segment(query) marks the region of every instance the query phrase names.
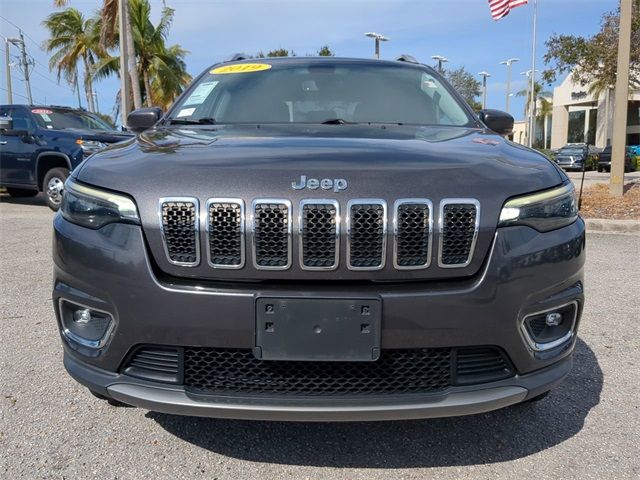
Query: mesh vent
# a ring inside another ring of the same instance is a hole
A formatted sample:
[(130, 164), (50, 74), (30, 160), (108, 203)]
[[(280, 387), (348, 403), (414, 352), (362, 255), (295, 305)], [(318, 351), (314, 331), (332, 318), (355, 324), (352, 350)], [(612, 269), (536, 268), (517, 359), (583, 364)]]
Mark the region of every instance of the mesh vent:
[(201, 348), (185, 348), (184, 384), (188, 388), (206, 393), (280, 394), (295, 395), (339, 395), (425, 393), (444, 389), (450, 385), (451, 375), (451, 348), (384, 350), (377, 362), (320, 362), (262, 361), (255, 358), (250, 350)]
[(466, 266), (471, 259), (473, 243), (475, 238), (476, 230), (477, 207), (473, 204), (463, 203), (448, 203), (443, 205), (442, 210), (442, 222), (440, 262), (442, 266)]
[(139, 378), (163, 382), (177, 383), (181, 377), (181, 352), (178, 348), (148, 346), (137, 349), (130, 359), (124, 371), (127, 375)]
[(397, 206), (396, 261), (396, 268), (418, 268), (428, 266), (430, 259), (430, 222), (431, 210), (429, 205), (425, 203), (403, 203)]
[(195, 201), (166, 201), (161, 204), (161, 213), (163, 234), (167, 255), (172, 263), (181, 264), (195, 264), (198, 262), (197, 211), (197, 205)]
[(513, 376), (514, 373), (511, 364), (501, 350), (491, 347), (478, 347), (474, 348), (464, 348), (456, 350), (456, 383), (461, 385), (482, 383), (499, 380)]
[(337, 237), (338, 227), (336, 223), (337, 215), (337, 203), (314, 203), (310, 202), (301, 204), (300, 222), (301, 234), (302, 262), (303, 267), (312, 268), (331, 268), (337, 266)]
[(282, 202), (267, 203), (258, 202), (254, 203), (254, 237), (255, 263), (258, 268), (271, 269), (287, 269), (290, 265), (290, 242), (291, 222), (290, 215), (291, 209), (290, 204)]
[(383, 203), (350, 203), (349, 212), (349, 258), (349, 266), (358, 269), (378, 269), (384, 267), (385, 241), (386, 228), (385, 207)]
[(209, 203), (208, 211), (209, 231), (209, 242), (210, 261), (211, 265), (234, 268), (240, 268), (243, 264), (243, 221), (242, 204), (235, 202), (219, 202), (215, 201)]

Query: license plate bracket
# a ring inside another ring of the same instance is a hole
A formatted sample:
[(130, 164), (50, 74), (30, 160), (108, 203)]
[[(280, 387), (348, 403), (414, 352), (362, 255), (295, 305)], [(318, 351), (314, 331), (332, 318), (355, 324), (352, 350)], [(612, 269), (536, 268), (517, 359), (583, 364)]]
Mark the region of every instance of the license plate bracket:
[(256, 300), (256, 346), (253, 354), (258, 358), (264, 360), (318, 361), (376, 361), (380, 356), (381, 299), (277, 298), (261, 297)]

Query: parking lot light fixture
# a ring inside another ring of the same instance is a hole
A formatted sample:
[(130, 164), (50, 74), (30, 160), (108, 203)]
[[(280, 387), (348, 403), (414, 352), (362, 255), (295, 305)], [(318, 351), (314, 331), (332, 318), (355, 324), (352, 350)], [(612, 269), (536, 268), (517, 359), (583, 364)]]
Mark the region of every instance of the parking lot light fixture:
[(438, 63), (438, 72), (442, 74), (443, 72), (443, 64), (448, 62), (447, 58), (441, 55), (434, 55), (430, 58), (437, 61)]
[(483, 78), (483, 95), (482, 108), (484, 109), (486, 108), (487, 100), (487, 78), (491, 76), (491, 74), (485, 71), (482, 71), (477, 74)]
[(510, 100), (511, 94), (510, 90), (511, 86), (512, 64), (520, 60), (517, 58), (510, 58), (499, 63), (507, 66), (507, 74), (506, 97), (506, 107), (505, 111), (509, 114), (510, 106)]
[(364, 35), (375, 40), (375, 58), (379, 59), (380, 57), (380, 42), (385, 42), (390, 40), (391, 39), (381, 34), (374, 32), (368, 32)]

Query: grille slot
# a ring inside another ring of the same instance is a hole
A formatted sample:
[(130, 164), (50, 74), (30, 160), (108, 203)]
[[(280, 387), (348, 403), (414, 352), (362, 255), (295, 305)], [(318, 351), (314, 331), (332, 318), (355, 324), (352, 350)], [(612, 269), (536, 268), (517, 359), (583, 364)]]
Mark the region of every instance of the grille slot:
[(331, 270), (337, 268), (338, 264), (339, 240), (340, 229), (339, 222), (339, 206), (337, 201), (331, 200), (304, 200), (300, 203), (299, 216), (300, 264), (302, 269), (309, 270)]
[(216, 268), (242, 268), (245, 262), (244, 219), (244, 204), (242, 200), (236, 199), (209, 199), (207, 203), (207, 241), (209, 252), (209, 264)]
[(198, 200), (194, 198), (177, 197), (160, 199), (160, 208), (161, 228), (165, 251), (168, 259), (173, 264), (185, 266), (194, 266), (198, 264), (200, 257), (199, 253)]
[(125, 374), (133, 377), (155, 381), (171, 383), (181, 383), (182, 379), (182, 353), (181, 349), (168, 347), (147, 346), (138, 348), (130, 358), (124, 372)]
[(440, 267), (445, 268), (465, 267), (470, 264), (478, 232), (480, 209), (479, 203), (473, 199), (448, 199), (442, 201), (440, 205), (440, 250), (438, 262)]
[(206, 393), (221, 393), (306, 395), (329, 396), (344, 395), (425, 393), (442, 390), (451, 384), (451, 348), (383, 350), (377, 362), (311, 362), (289, 361), (262, 361), (255, 358), (250, 350), (202, 348), (185, 348), (184, 384), (189, 389)]
[(291, 202), (287, 200), (273, 199), (258, 199), (253, 201), (253, 237), (254, 265), (256, 269), (275, 270), (285, 270), (291, 266), (291, 234), (292, 230), (291, 211)]
[(501, 350), (493, 347), (477, 347), (473, 348), (464, 348), (456, 350), (456, 383), (460, 385), (483, 383), (503, 379), (513, 376), (514, 372), (510, 362)]
[(428, 268), (431, 258), (432, 228), (433, 221), (432, 214), (432, 203), (425, 199), (402, 199), (396, 201), (394, 209), (395, 216), (394, 221), (394, 267), (399, 270)]
[(386, 253), (387, 215), (386, 201), (375, 199), (357, 199), (348, 202), (347, 211), (347, 267), (352, 270), (378, 270), (384, 268)]

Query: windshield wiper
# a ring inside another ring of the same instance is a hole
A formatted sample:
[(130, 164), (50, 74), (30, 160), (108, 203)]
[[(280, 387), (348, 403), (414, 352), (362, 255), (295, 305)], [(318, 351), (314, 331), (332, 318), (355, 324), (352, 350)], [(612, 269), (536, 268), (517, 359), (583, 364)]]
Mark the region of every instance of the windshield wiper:
[(168, 121), (169, 124), (194, 125), (211, 125), (216, 124), (216, 119), (208, 117), (204, 117), (197, 120), (184, 119), (178, 118), (170, 118)]
[(321, 124), (332, 125), (350, 124), (354, 124), (357, 122), (353, 122), (347, 121), (341, 118), (332, 118), (321, 122)]

